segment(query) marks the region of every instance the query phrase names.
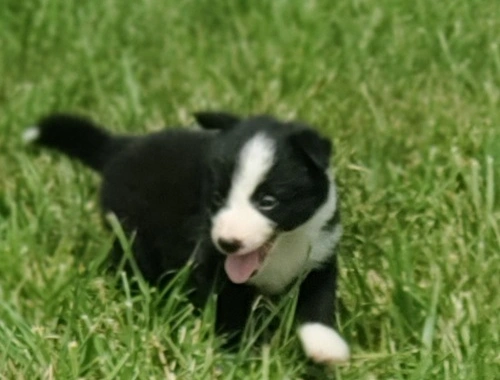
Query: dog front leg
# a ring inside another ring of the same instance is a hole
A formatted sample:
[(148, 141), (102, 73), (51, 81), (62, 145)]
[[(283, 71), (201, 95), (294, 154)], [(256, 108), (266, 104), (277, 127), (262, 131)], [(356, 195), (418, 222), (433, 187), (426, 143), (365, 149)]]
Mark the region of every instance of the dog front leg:
[(307, 356), (315, 362), (328, 364), (344, 362), (348, 360), (350, 355), (349, 348), (347, 344), (334, 328), (336, 291), (336, 260), (334, 256), (333, 261), (326, 263), (323, 267), (311, 271), (304, 280), (300, 287), (297, 312), (297, 316), (300, 322), (298, 333), (304, 350)]
[(250, 287), (246, 285), (234, 284), (227, 280), (218, 295), (217, 300), (216, 332), (228, 334), (227, 340), (225, 346), (234, 348), (241, 340), (248, 319), (251, 313), (251, 308), (254, 297), (254, 290)]

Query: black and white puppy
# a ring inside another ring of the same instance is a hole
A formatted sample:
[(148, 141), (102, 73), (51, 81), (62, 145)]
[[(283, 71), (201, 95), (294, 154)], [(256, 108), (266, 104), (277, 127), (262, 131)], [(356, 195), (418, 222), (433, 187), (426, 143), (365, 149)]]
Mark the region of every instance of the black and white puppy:
[[(336, 262), (334, 251), (341, 235), (336, 188), (329, 167), (331, 143), (308, 126), (297, 122), (283, 122), (268, 116), (241, 118), (231, 114), (206, 112), (194, 115), (202, 129), (176, 128), (142, 136), (114, 136), (87, 119), (65, 114), (50, 115), (25, 132), (25, 140), (63, 152), (101, 173), (103, 179), (101, 198), (103, 213), (115, 213), (127, 234), (134, 235), (132, 246), (135, 259), (145, 279), (156, 285), (164, 283), (190, 260), (194, 261), (193, 275), (194, 299), (205, 301), (221, 267), (223, 282), (217, 282), (217, 329), (227, 332), (242, 331), (251, 310), (251, 304), (256, 294), (280, 295), (302, 277), (297, 308), (298, 333), (306, 355), (316, 362), (334, 363), (348, 360), (349, 348), (334, 328), (334, 311), (336, 284)], [(112, 256), (119, 260), (122, 251), (117, 243)]]

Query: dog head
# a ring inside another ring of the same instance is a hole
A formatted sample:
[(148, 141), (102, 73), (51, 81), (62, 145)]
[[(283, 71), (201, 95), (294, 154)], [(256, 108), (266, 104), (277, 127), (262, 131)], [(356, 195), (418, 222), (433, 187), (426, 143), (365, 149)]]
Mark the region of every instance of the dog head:
[(221, 130), (211, 143), (207, 179), (207, 209), (210, 213), (210, 233), (213, 243), (220, 252), (227, 255), (225, 265), (226, 273), (234, 283), (244, 283), (256, 273), (272, 249), (275, 239), (281, 232), (292, 231), (307, 222), (326, 200), (329, 188), (328, 171), (331, 143), (306, 125), (295, 122), (282, 122), (268, 116), (260, 116), (242, 119), (230, 114), (214, 113), (202, 113), (195, 115), (202, 128)]

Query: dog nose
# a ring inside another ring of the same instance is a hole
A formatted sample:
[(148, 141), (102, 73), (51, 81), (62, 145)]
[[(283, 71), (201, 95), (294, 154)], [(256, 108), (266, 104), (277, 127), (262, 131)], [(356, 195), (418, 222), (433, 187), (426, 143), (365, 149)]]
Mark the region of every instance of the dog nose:
[(242, 244), (240, 240), (236, 239), (230, 239), (218, 238), (217, 242), (219, 246), (224, 252), (229, 254), (232, 253), (236, 252), (238, 250), (242, 247)]

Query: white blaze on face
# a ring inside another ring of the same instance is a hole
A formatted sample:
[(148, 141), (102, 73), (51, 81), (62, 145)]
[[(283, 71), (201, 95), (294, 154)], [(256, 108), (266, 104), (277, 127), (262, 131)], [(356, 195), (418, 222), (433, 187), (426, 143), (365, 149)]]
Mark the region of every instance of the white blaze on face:
[(215, 215), (212, 220), (212, 240), (216, 244), (219, 239), (230, 240), (239, 240), (242, 244), (242, 248), (235, 254), (244, 254), (259, 248), (272, 236), (274, 223), (259, 212), (251, 202), (251, 198), (258, 185), (262, 183), (273, 164), (275, 152), (275, 143), (263, 133), (259, 133), (250, 139), (242, 148), (232, 180), (231, 186), (226, 203)]

